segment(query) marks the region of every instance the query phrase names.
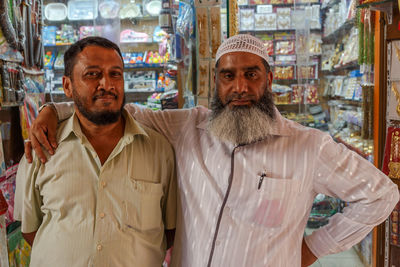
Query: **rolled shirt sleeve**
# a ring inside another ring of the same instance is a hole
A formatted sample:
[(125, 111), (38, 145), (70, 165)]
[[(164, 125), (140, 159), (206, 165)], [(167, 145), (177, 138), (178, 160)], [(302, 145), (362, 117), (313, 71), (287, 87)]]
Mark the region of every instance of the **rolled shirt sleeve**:
[(39, 160), (35, 157), (32, 163), (28, 164), (25, 159), (25, 157), (23, 157), (20, 162), (16, 178), (16, 184), (14, 215), (15, 220), (21, 221), (21, 231), (24, 233), (30, 233), (38, 230), (42, 222), (43, 216), (41, 209), (42, 203), (42, 199), (38, 188), (35, 183), (39, 168), (41, 164)]
[(320, 142), (315, 168), (313, 185), (316, 192), (338, 198), (348, 203), (348, 206), (344, 208), (343, 213), (338, 213), (331, 217), (327, 225), (315, 231), (310, 236), (306, 236), (305, 240), (311, 251), (319, 258), (328, 254), (337, 253), (350, 248), (359, 242), (377, 225), (383, 222), (390, 214), (399, 199), (399, 192), (397, 186), (384, 174), (369, 162), (354, 152), (349, 150), (343, 144), (337, 144), (329, 135), (324, 135)]
[(54, 107), (57, 112), (57, 117), (58, 115), (59, 122), (69, 118), (70, 117), (71, 117), (74, 111), (74, 103), (72, 102), (61, 102), (59, 103), (52, 103), (50, 104), (55, 106)]

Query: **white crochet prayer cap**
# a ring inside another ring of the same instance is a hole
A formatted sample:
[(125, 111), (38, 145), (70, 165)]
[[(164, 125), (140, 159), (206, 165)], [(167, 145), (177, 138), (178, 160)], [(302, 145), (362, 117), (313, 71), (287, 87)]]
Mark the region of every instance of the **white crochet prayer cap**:
[(219, 47), (216, 54), (216, 61), (218, 61), (220, 57), (228, 53), (235, 52), (246, 52), (254, 54), (259, 56), (269, 62), (269, 58), (266, 47), (265, 47), (263, 42), (259, 39), (251, 35), (245, 34), (239, 34), (229, 38), (222, 43)]

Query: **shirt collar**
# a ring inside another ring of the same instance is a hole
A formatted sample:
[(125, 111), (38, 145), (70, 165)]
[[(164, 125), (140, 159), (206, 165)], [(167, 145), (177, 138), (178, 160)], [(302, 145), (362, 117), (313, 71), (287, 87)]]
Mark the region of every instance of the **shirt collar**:
[[(125, 119), (125, 127), (124, 134), (123, 138), (129, 140), (127, 141), (132, 141), (135, 135), (141, 135), (147, 138), (150, 138), (146, 132), (140, 124), (134, 120), (132, 116), (123, 108), (122, 115)], [(75, 111), (72, 116), (67, 120), (65, 125), (63, 129), (59, 134), (59, 138), (58, 139), (60, 143), (67, 138), (72, 133), (81, 140), (85, 139), (81, 128), (78, 118)]]
[[(281, 115), (279, 111), (276, 107), (274, 107), (275, 111), (275, 117), (270, 134), (272, 135), (279, 136), (289, 136), (293, 135), (293, 130), (290, 124), (288, 124), (288, 120)], [(200, 122), (196, 127), (205, 130), (207, 129), (208, 122), (210, 114), (210, 110), (206, 119)]]

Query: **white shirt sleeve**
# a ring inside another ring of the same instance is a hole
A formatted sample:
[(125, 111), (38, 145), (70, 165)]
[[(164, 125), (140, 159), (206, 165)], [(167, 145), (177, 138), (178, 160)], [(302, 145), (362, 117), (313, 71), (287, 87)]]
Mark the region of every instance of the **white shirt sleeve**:
[(339, 252), (350, 248), (359, 242), (377, 225), (383, 222), (390, 214), (399, 199), (399, 192), (397, 186), (384, 174), (369, 162), (354, 152), (349, 150), (343, 144), (337, 144), (330, 136), (326, 135), (321, 139), (319, 145), (313, 184), (316, 192), (338, 198), (348, 203), (348, 206), (344, 208), (343, 213), (338, 213), (331, 217), (327, 225), (315, 231), (309, 236), (304, 238), (311, 251), (318, 257)]
[(150, 109), (146, 108), (141, 108), (133, 104), (129, 104), (125, 106), (125, 107), (128, 112), (139, 122), (155, 130), (165, 136), (171, 144), (173, 144), (178, 141), (180, 136), (185, 132), (185, 128), (189, 122), (190, 123), (193, 124), (193, 120), (199, 122), (203, 120), (207, 117), (208, 113), (207, 109), (203, 107), (198, 107), (190, 109), (178, 109), (162, 110), (154, 111)]

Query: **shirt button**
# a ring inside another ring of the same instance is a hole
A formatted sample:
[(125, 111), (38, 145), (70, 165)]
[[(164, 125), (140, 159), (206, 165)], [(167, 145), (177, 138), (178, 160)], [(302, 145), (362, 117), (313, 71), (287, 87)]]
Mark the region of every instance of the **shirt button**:
[(101, 212), (103, 213), (100, 213), (100, 218), (104, 218), (105, 217), (105, 213)]
[(102, 245), (98, 244), (100, 245), (97, 245), (97, 250), (100, 251), (102, 250)]
[(104, 181), (101, 182), (101, 187), (104, 188), (106, 187), (107, 183)]
[(216, 242), (217, 247), (218, 246), (219, 246), (221, 242), (218, 240)]

